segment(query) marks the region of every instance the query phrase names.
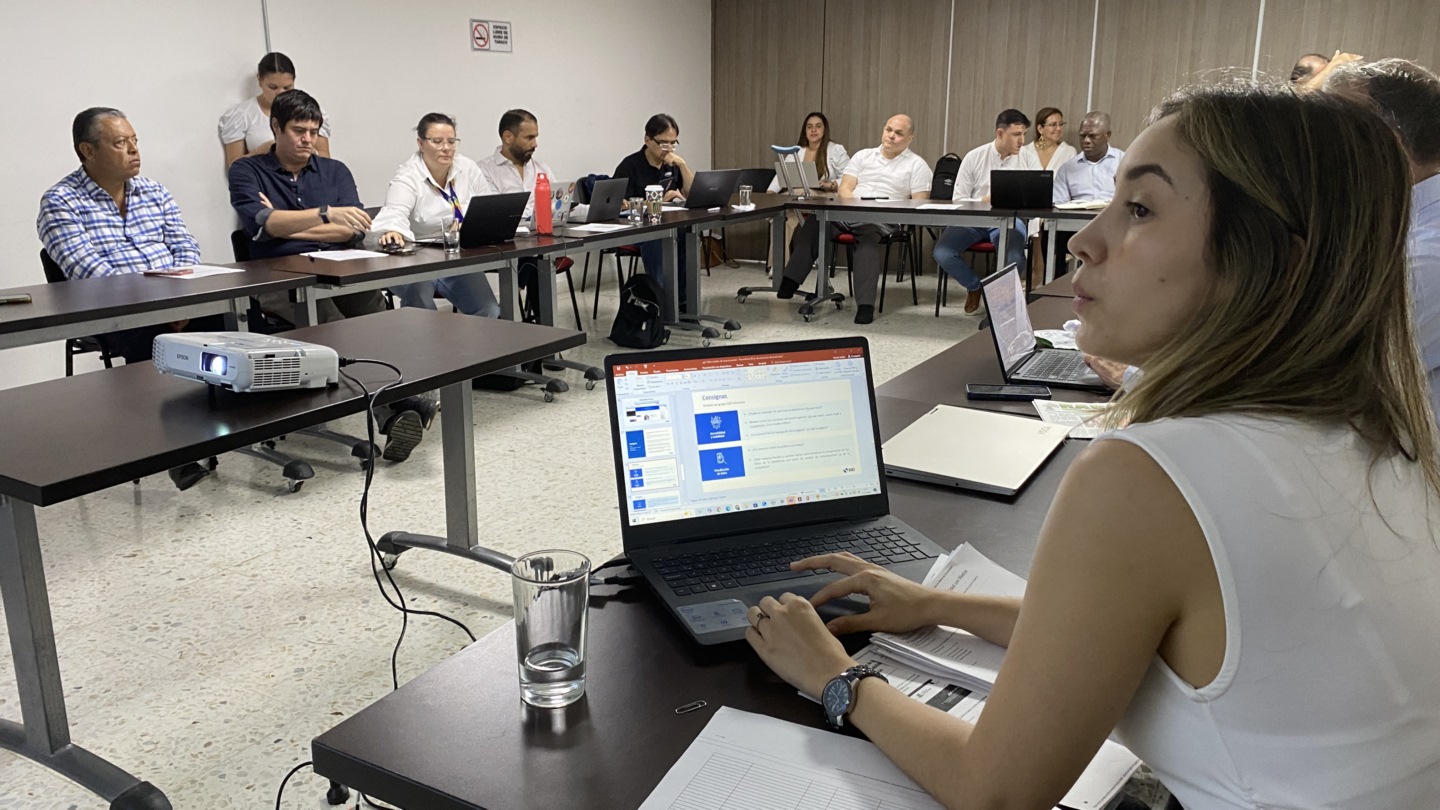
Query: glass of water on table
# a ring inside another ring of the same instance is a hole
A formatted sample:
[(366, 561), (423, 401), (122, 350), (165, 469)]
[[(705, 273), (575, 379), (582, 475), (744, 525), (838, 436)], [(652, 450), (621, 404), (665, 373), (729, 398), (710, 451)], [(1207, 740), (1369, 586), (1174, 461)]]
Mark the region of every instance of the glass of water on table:
[(572, 703), (584, 696), (588, 592), (591, 565), (587, 557), (576, 552), (561, 550), (542, 550), (518, 557), (511, 566), (520, 691), (522, 700), (529, 705), (542, 708), (558, 708)]

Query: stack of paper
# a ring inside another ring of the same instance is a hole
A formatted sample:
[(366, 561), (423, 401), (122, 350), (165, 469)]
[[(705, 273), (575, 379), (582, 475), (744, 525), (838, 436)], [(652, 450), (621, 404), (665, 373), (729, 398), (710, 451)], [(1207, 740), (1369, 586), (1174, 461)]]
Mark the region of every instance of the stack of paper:
[(1056, 204), (1054, 207), (1058, 210), (1097, 210), (1105, 208), (1110, 201), (1108, 200), (1079, 200)]

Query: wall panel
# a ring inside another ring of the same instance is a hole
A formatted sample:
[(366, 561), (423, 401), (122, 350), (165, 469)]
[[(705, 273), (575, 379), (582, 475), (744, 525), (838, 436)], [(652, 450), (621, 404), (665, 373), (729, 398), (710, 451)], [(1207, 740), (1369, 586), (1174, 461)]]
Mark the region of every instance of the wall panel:
[(1258, 0), (1192, 0), (1183, 3), (1166, 0), (1100, 0), (1095, 69), (1093, 107), (1111, 113), (1114, 127), (1114, 143), (1123, 149), (1140, 130), (1151, 108), (1171, 91), (1187, 83), (1213, 80), (1233, 69), (1248, 77), (1252, 64), (1259, 5)]
[(1259, 69), (1262, 74), (1286, 77), (1300, 54), (1315, 52), (1329, 55), (1338, 49), (1376, 59), (1386, 57), (1401, 57), (1440, 70), (1440, 6), (1433, 0), (1376, 0), (1362, 3), (1349, 0), (1268, 0), (1260, 50)]

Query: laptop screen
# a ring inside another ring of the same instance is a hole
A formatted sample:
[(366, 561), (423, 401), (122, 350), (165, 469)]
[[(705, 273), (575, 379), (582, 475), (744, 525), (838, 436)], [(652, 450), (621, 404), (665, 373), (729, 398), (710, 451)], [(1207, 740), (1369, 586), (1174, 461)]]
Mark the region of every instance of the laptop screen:
[[(788, 523), (788, 517), (849, 513), (852, 500), (884, 495), (865, 342), (847, 338), (841, 345), (810, 349), (816, 342), (772, 345), (754, 353), (736, 353), (734, 349), (654, 353), (612, 357), (611, 390), (618, 470), (623, 486), (622, 529), (667, 523), (667, 534), (690, 533), (674, 522), (687, 521), (733, 529), (752, 522), (723, 519), (747, 514), (764, 523)], [(799, 506), (783, 516), (773, 510)]]
[(1017, 264), (1011, 264), (999, 273), (985, 280), (982, 289), (985, 303), (1004, 370), (1009, 373), (1035, 349), (1035, 339)]

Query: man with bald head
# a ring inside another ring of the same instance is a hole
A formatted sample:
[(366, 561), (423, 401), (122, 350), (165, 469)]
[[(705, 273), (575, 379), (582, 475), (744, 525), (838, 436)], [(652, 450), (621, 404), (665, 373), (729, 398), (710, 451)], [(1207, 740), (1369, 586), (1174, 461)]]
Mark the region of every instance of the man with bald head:
[[(928, 199), (933, 173), (925, 160), (910, 150), (915, 128), (910, 116), (898, 113), (886, 121), (879, 146), (861, 150), (854, 154), (843, 171), (837, 194), (843, 198), (888, 199)], [(881, 239), (894, 229), (888, 225), (832, 223), (830, 237), (842, 232), (853, 233), (857, 240), (852, 271), (857, 324), (868, 324), (874, 320), (874, 304), (882, 271)], [(811, 217), (796, 231), (793, 241), (794, 249), (785, 267), (777, 298), (790, 299), (808, 275), (819, 253), (819, 229), (817, 220)]]
[[(1108, 201), (1114, 197), (1116, 183), (1115, 177), (1123, 151), (1110, 145), (1111, 133), (1111, 118), (1106, 112), (1092, 111), (1085, 115), (1079, 129), (1081, 153), (1055, 169), (1053, 195), (1053, 204), (1083, 201)], [(1070, 231), (1056, 232), (1056, 256), (1067, 256)]]

